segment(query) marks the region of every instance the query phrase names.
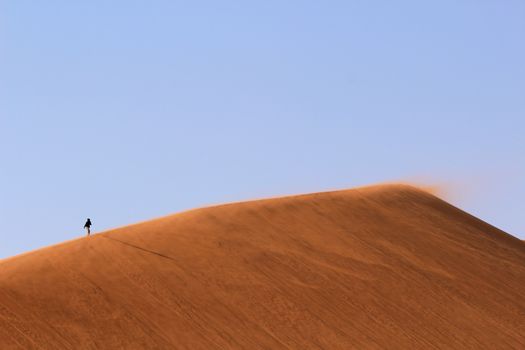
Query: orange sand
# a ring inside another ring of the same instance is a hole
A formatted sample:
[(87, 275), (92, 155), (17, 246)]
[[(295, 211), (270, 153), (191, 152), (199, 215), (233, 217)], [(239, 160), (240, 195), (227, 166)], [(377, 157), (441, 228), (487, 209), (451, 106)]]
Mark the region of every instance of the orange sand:
[(525, 243), (427, 193), (408, 186), (387, 185), (375, 187), (232, 204), (195, 210), (106, 232), (26, 254), (0, 262), (0, 349), (413, 349), (525, 349)]

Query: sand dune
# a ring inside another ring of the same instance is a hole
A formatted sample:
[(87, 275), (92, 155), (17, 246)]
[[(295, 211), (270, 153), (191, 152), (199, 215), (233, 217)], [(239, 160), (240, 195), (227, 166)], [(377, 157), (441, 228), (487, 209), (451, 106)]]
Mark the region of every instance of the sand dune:
[(390, 185), (233, 204), (195, 210), (106, 232), (37, 251), (0, 262), (0, 349), (417, 349), (525, 349), (525, 243), (425, 192), (406, 186)]

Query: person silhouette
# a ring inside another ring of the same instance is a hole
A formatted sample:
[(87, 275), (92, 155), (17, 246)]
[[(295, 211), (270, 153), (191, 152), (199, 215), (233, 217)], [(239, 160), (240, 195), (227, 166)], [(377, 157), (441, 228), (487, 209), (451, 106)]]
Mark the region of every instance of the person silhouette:
[(90, 218), (87, 218), (87, 220), (84, 226), (85, 229), (86, 227), (87, 231), (87, 234), (89, 237), (90, 233), (90, 227), (92, 224)]

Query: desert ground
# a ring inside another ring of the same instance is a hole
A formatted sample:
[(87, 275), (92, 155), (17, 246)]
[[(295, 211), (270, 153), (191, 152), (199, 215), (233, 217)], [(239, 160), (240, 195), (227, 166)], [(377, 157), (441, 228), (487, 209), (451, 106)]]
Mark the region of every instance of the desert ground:
[(81, 238), (0, 261), (0, 349), (329, 349), (525, 349), (525, 243), (424, 191), (406, 185), (383, 185), (356, 189), (229, 204), (193, 210)]

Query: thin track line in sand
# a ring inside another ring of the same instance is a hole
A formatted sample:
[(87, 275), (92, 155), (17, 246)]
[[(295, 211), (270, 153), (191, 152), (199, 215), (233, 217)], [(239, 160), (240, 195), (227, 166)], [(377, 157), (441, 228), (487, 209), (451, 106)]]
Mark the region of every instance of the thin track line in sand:
[(112, 240), (131, 247), (150, 253), (173, 261), (177, 261), (171, 257), (168, 256), (161, 253), (156, 252), (127, 242), (111, 237), (104, 235), (102, 235), (102, 237), (107, 239)]

